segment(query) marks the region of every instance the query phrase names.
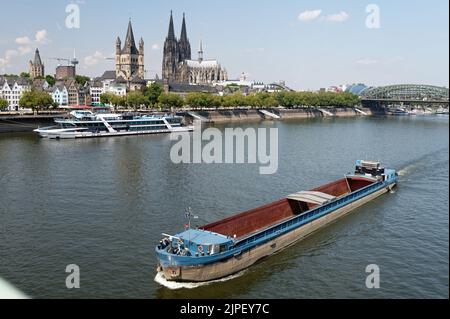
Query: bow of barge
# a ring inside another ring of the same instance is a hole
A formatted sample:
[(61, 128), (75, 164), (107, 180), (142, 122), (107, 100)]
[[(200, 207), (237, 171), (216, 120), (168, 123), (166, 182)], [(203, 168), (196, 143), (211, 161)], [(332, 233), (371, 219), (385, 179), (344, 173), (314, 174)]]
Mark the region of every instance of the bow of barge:
[(182, 281), (197, 282), (215, 280), (235, 273), (247, 268), (262, 258), (277, 252), (298, 241), (312, 233), (344, 216), (354, 209), (392, 189), (397, 184), (397, 174), (395, 170), (383, 168), (380, 163), (358, 160), (356, 164), (355, 173), (333, 182), (313, 189), (292, 194), (280, 200), (224, 219), (195, 229), (189, 227), (181, 233), (174, 235), (163, 234), (164, 238), (160, 242), (155, 249), (158, 261), (157, 271), (162, 273), (165, 278), (170, 281)]

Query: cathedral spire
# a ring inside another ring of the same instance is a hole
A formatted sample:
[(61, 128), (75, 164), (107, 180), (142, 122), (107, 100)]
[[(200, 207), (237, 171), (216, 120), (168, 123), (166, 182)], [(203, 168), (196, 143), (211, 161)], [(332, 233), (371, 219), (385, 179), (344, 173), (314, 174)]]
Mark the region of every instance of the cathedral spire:
[(124, 49), (127, 50), (127, 49), (130, 50), (131, 48), (131, 53), (136, 53), (137, 51), (137, 50), (134, 37), (131, 21), (131, 18), (128, 24), (128, 26), (127, 33), (125, 41), (125, 45)]
[(172, 10), (170, 14), (170, 19), (168, 35), (168, 39), (175, 40), (175, 35), (174, 28), (173, 17)]
[(188, 39), (187, 32), (185, 15), (183, 12), (183, 16), (182, 25), (180, 39), (178, 43), (179, 49), (179, 61), (191, 60), (191, 47)]
[(180, 59), (180, 52), (179, 43), (176, 38), (174, 30), (173, 15), (172, 10), (170, 13), (170, 18), (168, 34), (164, 44), (163, 61), (163, 67), (162, 69), (163, 79), (173, 81), (176, 74), (176, 70)]
[(181, 32), (180, 41), (184, 41), (187, 42), (188, 40), (186, 27), (185, 14), (186, 13), (183, 13), (183, 17), (182, 26)]

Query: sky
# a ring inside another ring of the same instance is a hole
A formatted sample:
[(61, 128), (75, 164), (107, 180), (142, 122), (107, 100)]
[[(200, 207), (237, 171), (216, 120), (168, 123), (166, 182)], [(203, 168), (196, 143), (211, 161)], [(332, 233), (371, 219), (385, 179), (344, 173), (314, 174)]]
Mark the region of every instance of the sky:
[[(230, 79), (237, 79), (243, 72), (251, 80), (269, 83), (284, 80), (288, 86), (302, 91), (350, 83), (364, 83), (371, 86), (410, 83), (449, 86), (449, 2), (445, 0), (269, 0), (229, 0), (225, 1), (201, 0), (80, 0), (76, 1), (54, 0), (0, 0), (2, 11), (0, 22), (0, 73), (19, 73), (28, 70), (28, 61), (33, 58), (35, 48), (39, 48), (47, 73), (53, 74), (58, 62), (55, 58), (71, 58), (75, 50), (79, 65), (76, 73), (93, 77), (99, 76), (106, 70), (114, 70), (114, 58), (116, 36), (124, 40), (129, 19), (132, 21), (136, 43), (142, 37), (145, 43), (145, 67), (148, 79), (161, 74), (162, 49), (168, 29), (169, 15), (173, 11), (176, 32), (178, 37), (181, 30), (182, 13), (186, 13), (188, 35), (192, 48), (193, 58), (197, 58), (198, 45), (202, 40), (205, 59), (217, 59), (228, 72)], [(79, 26), (73, 18), (73, 4), (79, 9)]]

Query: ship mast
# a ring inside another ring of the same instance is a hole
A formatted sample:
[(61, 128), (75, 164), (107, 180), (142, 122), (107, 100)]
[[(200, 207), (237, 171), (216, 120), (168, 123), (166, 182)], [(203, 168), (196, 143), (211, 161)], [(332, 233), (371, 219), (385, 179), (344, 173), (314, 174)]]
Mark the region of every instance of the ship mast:
[[(185, 213), (185, 217), (188, 219), (187, 230), (190, 230), (191, 228), (191, 218), (198, 219), (198, 216), (194, 215), (193, 215), (191, 207), (188, 207)], [(190, 241), (190, 231), (189, 233), (189, 243)], [(186, 225), (185, 226), (186, 228)]]

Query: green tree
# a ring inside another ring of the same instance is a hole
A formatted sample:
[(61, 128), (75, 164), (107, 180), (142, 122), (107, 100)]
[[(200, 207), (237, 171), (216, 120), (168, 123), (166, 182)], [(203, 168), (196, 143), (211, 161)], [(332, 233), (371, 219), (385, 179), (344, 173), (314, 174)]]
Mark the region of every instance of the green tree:
[(155, 82), (149, 86), (144, 88), (144, 94), (147, 99), (148, 99), (149, 105), (154, 106), (158, 103), (158, 99), (159, 97), (163, 92), (163, 87), (159, 84)]
[(113, 94), (108, 92), (101, 94), (100, 97), (100, 101), (101, 103), (106, 105), (111, 104), (111, 99)]
[(208, 93), (190, 93), (186, 96), (185, 101), (185, 103), (190, 106), (193, 107), (202, 107), (200, 108), (209, 107), (213, 107), (218, 108), (221, 104), (221, 100), (219, 96)]
[(222, 105), (225, 107), (235, 107), (246, 106), (247, 103), (246, 98), (243, 94), (239, 93), (233, 93), (235, 94), (225, 95), (222, 101)]
[(275, 95), (276, 94), (263, 92), (264, 93), (259, 93), (255, 95), (255, 106), (261, 108), (267, 108), (274, 107), (278, 106), (278, 102)]
[(281, 92), (277, 94), (276, 98), (279, 105), (289, 108), (291, 108), (297, 105), (298, 101), (298, 92)]
[(30, 78), (30, 74), (25, 72), (21, 72), (20, 75), (21, 78)]
[(126, 97), (120, 96), (115, 94), (111, 94), (110, 99), (110, 104), (114, 107), (114, 111), (116, 111), (119, 106), (125, 106), (126, 104)]
[(0, 98), (0, 111), (6, 110), (7, 106), (8, 108), (8, 104), (7, 100)]
[(38, 111), (41, 109), (47, 109), (53, 107), (55, 104), (52, 98), (49, 94), (46, 93), (41, 91), (32, 90), (24, 93), (21, 98), (19, 102), (19, 106), (22, 108), (30, 108), (34, 111)]
[[(311, 107), (353, 107), (361, 102), (359, 97), (353, 94), (345, 92), (344, 93), (324, 92), (279, 92), (274, 95), (270, 95), (270, 104), (274, 104), (273, 98), (277, 99), (275, 104), (289, 108), (296, 106)], [(265, 98), (269, 98), (267, 95)]]
[(182, 107), (184, 103), (184, 99), (180, 95), (172, 93), (163, 93), (159, 96), (158, 100), (159, 104), (161, 107), (178, 108)]
[(84, 86), (86, 82), (90, 81), (90, 78), (86, 76), (78, 75), (76, 75), (75, 79), (77, 83), (81, 85), (82, 86)]
[(146, 107), (149, 103), (149, 102), (145, 95), (140, 91), (135, 91), (128, 93), (126, 97), (126, 105), (136, 110), (141, 106), (145, 105)]
[(347, 92), (343, 93), (342, 94), (344, 106), (349, 107), (354, 107), (360, 105), (361, 102), (360, 97), (354, 94)]
[(126, 97), (123, 97), (110, 92), (108, 92), (100, 95), (100, 101), (102, 104), (109, 105), (113, 106), (115, 111), (117, 110), (117, 107), (127, 105), (127, 102)]
[(246, 102), (241, 105), (244, 106), (248, 106), (252, 108), (257, 107), (257, 106), (259, 103), (259, 97), (256, 95), (258, 94), (249, 94), (251, 95), (244, 96), (244, 101)]
[(53, 76), (49, 75), (48, 74), (45, 78), (45, 79), (50, 86), (54, 86), (56, 82), (56, 80)]

